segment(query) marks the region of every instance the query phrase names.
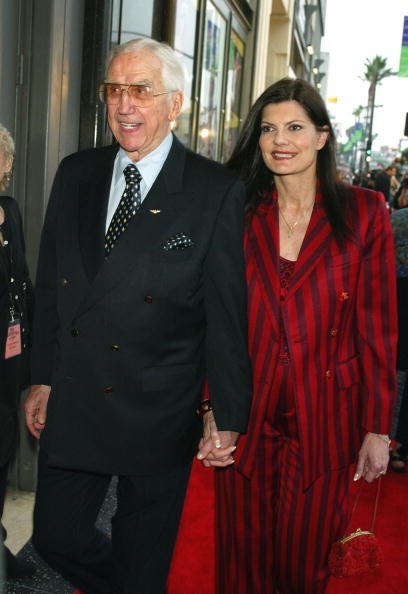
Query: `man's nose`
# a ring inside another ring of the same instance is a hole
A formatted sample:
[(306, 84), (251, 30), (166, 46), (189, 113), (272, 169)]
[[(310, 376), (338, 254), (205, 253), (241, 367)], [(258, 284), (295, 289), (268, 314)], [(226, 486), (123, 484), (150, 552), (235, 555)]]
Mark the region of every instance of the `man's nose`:
[(121, 91), (120, 99), (118, 105), (118, 110), (120, 113), (127, 112), (134, 109), (134, 103), (129, 92), (129, 88), (123, 88)]

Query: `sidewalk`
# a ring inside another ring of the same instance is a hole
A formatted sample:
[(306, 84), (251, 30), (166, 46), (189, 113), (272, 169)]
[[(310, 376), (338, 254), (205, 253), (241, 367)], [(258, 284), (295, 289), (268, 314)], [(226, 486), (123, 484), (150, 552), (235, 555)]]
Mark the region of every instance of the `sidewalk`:
[(7, 535), (6, 544), (11, 551), (15, 554), (19, 552), (31, 537), (32, 531), (32, 514), (34, 503), (34, 493), (21, 491), (13, 488), (8, 488), (6, 496), (2, 522), (7, 531)]
[[(32, 532), (32, 514), (34, 503), (34, 493), (24, 492), (9, 488), (6, 495), (5, 507), (3, 515), (3, 523), (7, 531), (6, 544), (14, 554), (34, 564), (37, 569), (33, 577), (23, 580), (8, 580), (6, 585), (0, 581), (0, 594), (72, 594), (75, 589), (56, 573), (37, 555), (32, 546), (30, 540)], [(97, 520), (97, 526), (106, 532), (110, 532), (110, 520), (115, 511), (116, 503), (115, 488), (117, 479), (113, 479), (106, 498)]]

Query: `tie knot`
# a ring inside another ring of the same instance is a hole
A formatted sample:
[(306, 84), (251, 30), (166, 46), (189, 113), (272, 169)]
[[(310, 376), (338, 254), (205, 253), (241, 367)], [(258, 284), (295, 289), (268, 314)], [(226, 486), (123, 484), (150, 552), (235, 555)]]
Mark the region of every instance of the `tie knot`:
[(135, 185), (141, 181), (142, 177), (136, 166), (133, 164), (129, 164), (124, 168), (123, 172), (125, 177), (126, 185), (130, 186), (134, 186)]

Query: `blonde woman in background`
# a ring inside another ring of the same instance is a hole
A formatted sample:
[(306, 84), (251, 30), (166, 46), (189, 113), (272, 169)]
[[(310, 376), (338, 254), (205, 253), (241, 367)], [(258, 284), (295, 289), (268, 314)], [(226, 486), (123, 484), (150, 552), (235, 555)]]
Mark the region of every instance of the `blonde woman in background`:
[[(18, 410), (21, 390), (27, 384), (25, 355), (29, 346), (30, 313), (32, 309), (32, 288), (26, 263), (22, 223), (17, 203), (12, 197), (1, 195), (0, 200), (0, 371), (0, 518), (3, 512), (8, 470), (14, 455), (18, 438)], [(14, 154), (14, 142), (9, 132), (0, 123), (0, 192), (4, 192), (10, 183)], [(6, 532), (2, 524), (0, 528), (1, 552), (4, 563), (6, 578), (29, 577), (35, 571), (32, 566), (16, 558), (4, 544)]]

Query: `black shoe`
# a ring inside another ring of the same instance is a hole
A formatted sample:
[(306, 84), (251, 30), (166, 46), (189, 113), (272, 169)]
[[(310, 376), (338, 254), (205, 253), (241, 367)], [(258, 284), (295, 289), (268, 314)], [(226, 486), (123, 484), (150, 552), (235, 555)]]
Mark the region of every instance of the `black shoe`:
[(31, 563), (21, 559), (19, 559), (11, 553), (7, 547), (5, 547), (5, 570), (7, 578), (28, 578), (32, 576), (36, 571), (36, 567)]

